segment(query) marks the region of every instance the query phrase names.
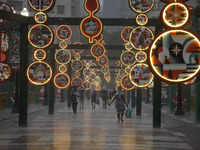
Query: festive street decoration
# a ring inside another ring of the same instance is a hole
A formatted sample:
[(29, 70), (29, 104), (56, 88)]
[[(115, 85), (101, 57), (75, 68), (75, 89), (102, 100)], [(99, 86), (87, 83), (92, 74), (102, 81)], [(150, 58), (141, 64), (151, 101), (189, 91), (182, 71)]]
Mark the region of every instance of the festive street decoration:
[(68, 45), (67, 42), (71, 37), (72, 35), (72, 31), (70, 27), (66, 25), (61, 25), (57, 27), (56, 32), (56, 37), (60, 40), (61, 40), (59, 45), (60, 47), (60, 49), (56, 51), (55, 55), (55, 59), (57, 63), (59, 73), (56, 74), (54, 78), (54, 82), (55, 86), (59, 89), (63, 89), (67, 88), (70, 84), (71, 81), (69, 76), (70, 75), (66, 74), (67, 70), (67, 66), (66, 66), (71, 60), (71, 55), (70, 51), (66, 49)]
[(33, 62), (28, 66), (27, 71), (27, 77), (30, 82), (34, 85), (38, 85), (41, 86), (47, 84), (50, 80), (52, 76), (52, 69), (48, 63), (44, 62), (44, 60), (46, 57), (46, 52), (44, 49), (51, 45), (54, 37), (53, 32), (50, 27), (44, 24), (47, 19), (47, 15), (43, 12), (50, 9), (53, 3), (53, 0), (44, 1), (44, 0), (37, 1), (33, 0), (28, 0), (30, 7), (36, 11), (37, 11), (34, 17), (36, 24), (31, 27), (28, 32), (28, 40), (32, 47), (37, 48), (34, 52), (34, 57), (36, 61)]
[(89, 16), (84, 18), (81, 23), (80, 26), (81, 31), (83, 35), (89, 38), (89, 43), (93, 43), (93, 39), (99, 35), (101, 34), (102, 30), (102, 24), (100, 20), (96, 17), (95, 18), (94, 13), (98, 11), (99, 7), (99, 3), (98, 0), (85, 0), (85, 9), (89, 14)]
[[(13, 12), (13, 11), (12, 7), (8, 4), (4, 2), (0, 2), (0, 10), (8, 11), (9, 12)], [(5, 19), (0, 19), (0, 24), (2, 24), (8, 21)]]
[(149, 58), (149, 64), (152, 71), (155, 75), (165, 82), (170, 83), (185, 83), (195, 78), (195, 77), (199, 72), (200, 68), (199, 63), (200, 65), (200, 42), (198, 38), (191, 32), (184, 29), (183, 28), (188, 21), (190, 16), (189, 9), (185, 3), (181, 2), (173, 2), (171, 3), (167, 2), (162, 11), (161, 15), (164, 25), (171, 29), (165, 31), (155, 38), (155, 40), (153, 41), (148, 54)]
[(130, 80), (129, 75), (124, 75), (121, 79), (121, 86), (126, 90), (130, 90), (134, 89), (135, 86), (134, 86)]

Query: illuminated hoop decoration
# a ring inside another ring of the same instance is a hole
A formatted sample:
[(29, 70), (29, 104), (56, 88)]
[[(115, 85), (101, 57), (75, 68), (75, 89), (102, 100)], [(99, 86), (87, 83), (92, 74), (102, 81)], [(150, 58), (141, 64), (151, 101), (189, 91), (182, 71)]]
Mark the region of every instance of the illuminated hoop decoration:
[(41, 24), (37, 24), (33, 26), (32, 26), (30, 30), (29, 28), (28, 37), (29, 43), (34, 47), (39, 49), (43, 49), (48, 47), (53, 41), (53, 33), (51, 29), (47, 25)]
[(39, 49), (35, 50), (34, 54), (34, 58), (39, 61), (41, 61), (45, 59), (46, 57), (46, 52), (42, 49)]
[(142, 26), (147, 24), (148, 20), (148, 19), (147, 15), (143, 14), (138, 14), (136, 18), (136, 21), (138, 25)]
[[(165, 82), (170, 83), (184, 83), (193, 79), (199, 73), (200, 69), (200, 41), (193, 33), (186, 30), (182, 29), (186, 24), (190, 15), (189, 10), (185, 3), (181, 3), (177, 2), (176, 3), (172, 2), (173, 3), (167, 3), (162, 11), (161, 15), (164, 25), (171, 29), (165, 31), (155, 38), (150, 47), (148, 55), (149, 59), (149, 64), (150, 68), (155, 75)], [(169, 17), (170, 14), (174, 17)]]
[[(13, 11), (12, 7), (8, 4), (4, 2), (0, 2), (0, 10), (8, 11), (9, 12), (13, 12)], [(2, 24), (8, 21), (5, 19), (0, 19), (0, 24)]]
[(199, 63), (200, 61), (200, 42), (196, 36), (195, 36), (191, 33), (185, 30), (168, 30), (170, 31), (166, 31), (156, 38), (154, 42), (153, 42), (149, 52), (150, 62), (149, 62), (151, 69), (154, 73), (156, 75), (161, 79), (166, 82), (171, 83), (180, 83), (185, 82), (192, 79), (193, 78), (197, 75), (200, 69)]
[(5, 82), (9, 80), (12, 74), (12, 69), (10, 65), (4, 63), (0, 63), (0, 67), (1, 71), (0, 72), (0, 82)]
[(146, 13), (152, 9), (154, 5), (154, 0), (143, 1), (139, 0), (129, 0), (129, 5), (133, 11), (137, 12), (138, 13)]
[(95, 18), (94, 13), (98, 11), (99, 7), (99, 1), (97, 0), (85, 0), (85, 9), (89, 14), (89, 16), (85, 17), (82, 21), (80, 25), (80, 29), (83, 35), (87, 37), (88, 39), (89, 37), (89, 43), (93, 43), (93, 39), (99, 35), (101, 34), (102, 30), (102, 24), (100, 20), (96, 17)]
[(128, 74), (129, 74), (131, 67), (129, 66), (127, 66), (124, 70), (125, 73)]
[(74, 60), (73, 62), (72, 60), (71, 67), (74, 71), (81, 71), (83, 68), (83, 62), (79, 60)]
[(154, 77), (149, 68), (147, 64), (140, 63), (135, 65), (131, 68), (129, 75), (129, 77), (131, 81), (136, 87), (140, 87), (141, 88), (146, 87), (151, 84), (152, 80), (153, 82)]
[(98, 63), (100, 66), (104, 66), (104, 65), (108, 64), (108, 60), (107, 56), (103, 55), (105, 56), (100, 57)]
[(66, 66), (71, 60), (71, 55), (70, 51), (66, 49), (68, 45), (67, 42), (71, 37), (72, 35), (72, 31), (70, 27), (66, 25), (60, 25), (56, 30), (56, 37), (61, 41), (59, 45), (61, 49), (57, 50), (55, 54), (55, 59), (58, 65), (60, 65), (59, 68), (59, 72), (61, 72), (54, 76), (54, 83), (56, 87), (60, 89), (64, 89), (68, 87), (70, 84), (71, 80), (69, 76), (65, 72), (67, 71), (67, 67)]
[(121, 84), (122, 88), (124, 88), (126, 90), (130, 90), (134, 89), (135, 86), (133, 85), (129, 78), (129, 75), (124, 75), (121, 79)]
[[(76, 54), (81, 54), (83, 51), (83, 49), (72, 49), (72, 51)], [(80, 42), (76, 42), (72, 45), (82, 45), (82, 43)]]
[(38, 0), (40, 1), (34, 0), (28, 0), (28, 2), (31, 8), (35, 10), (36, 11), (41, 12), (46, 11), (51, 8), (52, 5), (54, 0), (47, 0), (49, 1), (43, 0)]
[(60, 89), (64, 89), (68, 87), (70, 83), (70, 77), (65, 73), (58, 73), (54, 78), (54, 83), (56, 87)]
[(71, 59), (71, 54), (69, 50), (65, 49), (58, 49), (60, 50), (56, 51), (55, 55), (55, 59), (58, 64), (64, 64), (65, 65), (69, 63)]
[(83, 80), (82, 79), (78, 77), (79, 78), (73, 78), (71, 82), (71, 86), (76, 86), (78, 89), (81, 88), (82, 84), (83, 86)]
[(91, 83), (89, 81), (85, 81), (83, 84), (83, 85), (86, 91), (87, 90), (91, 89)]
[(99, 61), (99, 58), (103, 56), (105, 53), (105, 48), (101, 43), (100, 45), (100, 40), (94, 39), (98, 42), (92, 46), (91, 49), (91, 53), (96, 59), (96, 61)]
[(31, 45), (37, 49), (34, 52), (34, 57), (36, 61), (30, 64), (27, 69), (27, 77), (30, 82), (34, 85), (39, 85), (39, 86), (47, 84), (50, 80), (52, 76), (52, 70), (49, 64), (43, 61), (46, 57), (46, 52), (44, 49), (48, 47), (53, 41), (54, 37), (53, 32), (50, 27), (44, 24), (47, 19), (47, 15), (43, 12), (50, 9), (53, 3), (53, 0), (50, 0), (47, 2), (43, 0), (36, 1), (34, 0), (28, 0), (28, 2), (31, 8), (37, 11), (34, 16), (35, 22), (38, 23), (34, 25), (29, 29), (28, 34), (28, 40)]
[(124, 28), (121, 32), (121, 36), (122, 40), (126, 41), (124, 42), (129, 42), (129, 38), (131, 31), (135, 28), (128, 26)]
[(34, 17), (35, 21), (39, 24), (42, 24), (46, 22), (47, 20), (47, 14), (46, 14), (43, 12), (37, 12)]
[(126, 43), (125, 45), (125, 49), (129, 51), (131, 51), (133, 47), (132, 47), (130, 43)]
[(109, 72), (109, 67), (107, 65), (103, 65), (105, 66), (102, 66), (101, 71), (104, 75), (105, 74)]
[(126, 51), (122, 53), (120, 59), (122, 64), (126, 66), (130, 66), (134, 65), (135, 61), (135, 53), (131, 51)]
[(88, 78), (91, 74), (91, 69), (87, 68), (86, 67), (83, 71), (83, 75), (86, 76), (88, 76)]
[(29, 66), (27, 70), (27, 76), (29, 81), (34, 85), (40, 85), (38, 86), (45, 85), (47, 83), (48, 83), (52, 76), (52, 70), (50, 66), (46, 62), (42, 61), (36, 61), (29, 65)]
[(163, 10), (162, 11), (161, 15), (162, 21), (165, 26), (169, 28), (180, 28), (186, 25), (189, 20), (190, 16), (189, 8), (185, 5), (181, 3), (176, 3), (178, 2), (174, 3), (166, 4)]
[(130, 43), (133, 47), (134, 48), (137, 50), (146, 50), (148, 49), (151, 42), (153, 41), (154, 37), (153, 32), (148, 28), (144, 26), (140, 26), (135, 28), (134, 28), (132, 32), (130, 34), (129, 41)]
[(146, 61), (147, 59), (147, 54), (145, 52), (141, 51), (140, 51), (136, 53), (135, 58), (137, 62), (141, 63)]

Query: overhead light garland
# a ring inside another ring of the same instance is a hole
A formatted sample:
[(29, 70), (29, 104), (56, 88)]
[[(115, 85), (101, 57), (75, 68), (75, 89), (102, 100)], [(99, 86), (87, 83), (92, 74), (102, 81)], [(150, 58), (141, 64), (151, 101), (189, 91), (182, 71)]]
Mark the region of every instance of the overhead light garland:
[(199, 73), (200, 67), (200, 42), (194, 33), (184, 29), (188, 22), (190, 17), (190, 12), (188, 6), (184, 2), (179, 0), (175, 1), (170, 1), (162, 0), (167, 3), (164, 7), (161, 14), (161, 19), (163, 23), (168, 29), (156, 37), (152, 43), (148, 54), (149, 58), (149, 64), (152, 71), (155, 75), (165, 82), (172, 83), (186, 83), (191, 80), (195, 78), (195, 76)]
[(34, 15), (35, 22), (38, 24), (32, 26), (29, 30), (28, 33), (28, 40), (31, 45), (36, 49), (34, 53), (34, 57), (36, 61), (30, 64), (27, 69), (27, 77), (30, 82), (34, 85), (43, 85), (49, 82), (52, 76), (52, 70), (50, 65), (44, 61), (46, 55), (46, 51), (45, 50), (53, 41), (54, 36), (52, 31), (51, 28), (44, 24), (45, 23), (47, 19), (47, 15), (44, 12), (50, 9), (53, 3), (53, 0), (52, 0), (48, 3), (37, 3), (37, 1), (32, 0), (28, 0), (28, 2), (31, 8), (38, 12)]

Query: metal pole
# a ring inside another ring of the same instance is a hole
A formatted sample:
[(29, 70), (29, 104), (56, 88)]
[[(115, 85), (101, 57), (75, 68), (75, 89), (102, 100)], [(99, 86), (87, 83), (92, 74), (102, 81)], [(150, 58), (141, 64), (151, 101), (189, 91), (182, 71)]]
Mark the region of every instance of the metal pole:
[(154, 79), (153, 97), (153, 127), (156, 128), (160, 128), (161, 126), (161, 82), (156, 76)]
[(175, 115), (179, 116), (183, 116), (184, 114), (184, 112), (182, 108), (182, 88), (181, 84), (178, 84), (178, 97), (177, 101), (178, 103), (175, 113)]
[(141, 112), (142, 100), (142, 89), (141, 88), (137, 88), (137, 96), (136, 109), (136, 116), (141, 116)]
[(20, 93), (19, 114), (19, 126), (27, 126), (27, 116), (28, 98), (28, 80), (26, 74), (26, 70), (28, 66), (28, 41), (27, 37), (28, 29), (28, 25), (26, 24), (20, 24), (20, 59), (21, 57), (20, 62)]

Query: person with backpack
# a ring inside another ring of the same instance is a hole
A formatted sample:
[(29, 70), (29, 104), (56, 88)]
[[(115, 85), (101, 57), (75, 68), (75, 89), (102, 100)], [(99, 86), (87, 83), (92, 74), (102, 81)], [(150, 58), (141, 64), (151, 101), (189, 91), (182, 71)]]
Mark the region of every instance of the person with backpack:
[(78, 103), (80, 98), (80, 95), (79, 91), (75, 85), (73, 88), (73, 90), (71, 96), (71, 101), (72, 105), (73, 113), (76, 114), (77, 108)]
[(115, 105), (115, 106), (117, 110), (117, 115), (118, 121), (119, 123), (121, 119), (121, 122), (123, 122), (123, 118), (125, 110), (125, 104), (128, 108), (128, 105), (125, 99), (125, 94), (121, 91), (121, 87), (118, 87), (118, 90), (112, 98), (109, 104), (109, 107), (112, 103), (112, 101), (113, 103), (115, 99), (116, 100)]

